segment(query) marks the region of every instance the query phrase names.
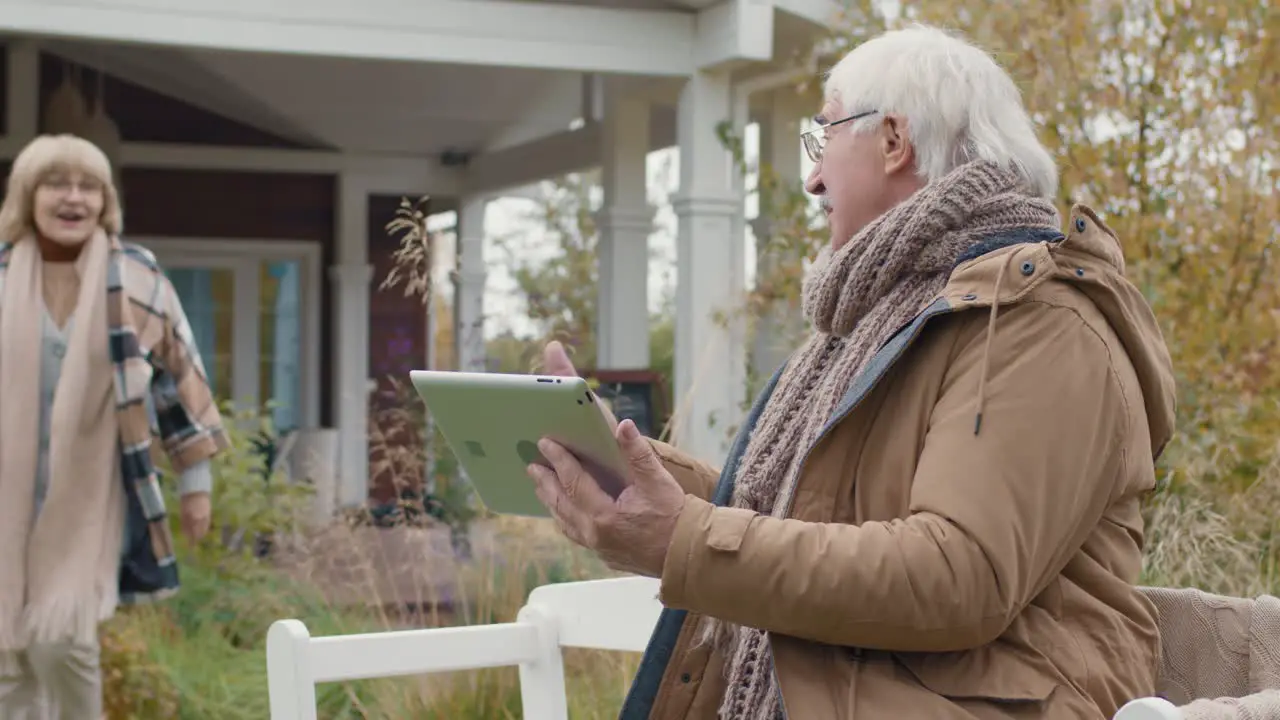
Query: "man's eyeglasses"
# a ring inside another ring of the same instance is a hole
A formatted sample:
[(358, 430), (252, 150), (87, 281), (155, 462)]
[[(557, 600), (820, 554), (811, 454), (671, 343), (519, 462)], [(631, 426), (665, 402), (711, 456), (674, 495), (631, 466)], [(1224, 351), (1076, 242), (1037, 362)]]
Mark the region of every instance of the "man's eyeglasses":
[(819, 125), (801, 134), (802, 143), (809, 158), (815, 163), (820, 162), (827, 139), (827, 132), (829, 128), (848, 122), (860, 119), (875, 114), (877, 110), (871, 110), (854, 114), (836, 121), (825, 123), (818, 119)]

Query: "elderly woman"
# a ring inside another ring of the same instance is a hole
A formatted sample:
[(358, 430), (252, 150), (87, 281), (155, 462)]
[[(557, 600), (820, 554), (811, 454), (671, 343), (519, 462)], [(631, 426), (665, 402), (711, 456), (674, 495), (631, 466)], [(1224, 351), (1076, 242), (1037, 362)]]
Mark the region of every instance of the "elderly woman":
[(165, 449), (179, 473), (184, 532), (198, 539), (209, 527), (211, 479), (208, 460), (228, 443), (178, 298), (149, 251), (121, 243), (122, 213), (107, 157), (90, 142), (68, 135), (38, 137), (15, 158), (0, 216), (0, 718), (97, 719), (102, 710), (96, 627), (122, 603), (136, 602), (173, 593), (178, 584), (170, 530), (150, 453), (151, 424), (147, 402), (153, 403)]
[[(642, 441), (629, 421), (617, 426), (617, 439), (631, 460), (631, 485), (615, 500), (606, 495), (566, 450), (544, 439), (540, 449), (553, 468), (529, 467), (540, 496), (568, 535), (620, 569), (659, 577), (665, 610), (623, 710), (623, 718), (754, 720), (1108, 718), (1128, 699), (1153, 693), (1159, 651), (1155, 610), (1137, 589), (1143, 533), (1140, 499), (1155, 486), (1154, 460), (1169, 437), (1175, 414), (1171, 362), (1152, 311), (1124, 273), (1122, 250), (1112, 231), (1086, 206), (1073, 207), (1064, 235), (1053, 203), (1058, 177), (1011, 80), (989, 55), (946, 33), (918, 27), (884, 34), (851, 50), (828, 74), (818, 127), (802, 139), (816, 166), (806, 184), (827, 212), (832, 237), (804, 286), (803, 309), (813, 331), (756, 402), (721, 473), (661, 443)], [(560, 347), (550, 346), (548, 371), (573, 372)]]

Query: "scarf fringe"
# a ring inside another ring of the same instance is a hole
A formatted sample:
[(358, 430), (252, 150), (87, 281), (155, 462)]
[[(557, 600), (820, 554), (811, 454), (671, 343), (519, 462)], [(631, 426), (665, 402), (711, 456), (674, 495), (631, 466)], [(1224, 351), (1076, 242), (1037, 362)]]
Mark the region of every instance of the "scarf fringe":
[(24, 608), (20, 602), (10, 600), (0, 602), (0, 656), (26, 649), (26, 635), (23, 629), (26, 625), (22, 620)]
[(55, 644), (67, 642), (80, 645), (96, 643), (99, 624), (113, 615), (119, 599), (114, 576), (110, 582), (100, 581), (96, 583), (91, 596), (87, 597), (82, 593), (67, 592), (51, 593), (48, 601), (39, 605), (26, 607), (23, 617), (24, 638), (28, 644)]
[(0, 676), (7, 677), (19, 677), (23, 675), (25, 671), (21, 656), (18, 651), (10, 650), (0, 650)]
[(22, 655), (31, 645), (52, 645), (64, 643), (79, 645), (92, 645), (97, 642), (100, 623), (113, 615), (118, 605), (118, 590), (115, 577), (96, 582), (92, 598), (72, 592), (54, 593), (51, 602), (36, 606), (0, 608), (4, 618), (13, 618), (18, 621), (0, 624), (0, 676), (15, 676), (24, 673)]
[[(732, 650), (736, 634), (740, 631), (740, 625), (719, 621), (709, 616), (701, 616), (698, 627), (694, 635), (693, 648), (699, 648), (709, 646), (715, 651), (726, 654)], [(725, 663), (724, 670), (727, 676), (729, 669), (729, 664)]]

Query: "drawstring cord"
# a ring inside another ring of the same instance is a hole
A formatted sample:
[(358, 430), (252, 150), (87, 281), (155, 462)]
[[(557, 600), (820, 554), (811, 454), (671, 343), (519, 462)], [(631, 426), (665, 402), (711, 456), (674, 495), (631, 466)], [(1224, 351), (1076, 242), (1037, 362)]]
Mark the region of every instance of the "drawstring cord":
[(977, 395), (977, 408), (975, 418), (974, 433), (975, 437), (980, 433), (986, 401), (986, 388), (990, 367), (990, 357), (999, 309), (999, 300), (1003, 282), (1008, 264), (1008, 258), (999, 267), (995, 281), (982, 360)]

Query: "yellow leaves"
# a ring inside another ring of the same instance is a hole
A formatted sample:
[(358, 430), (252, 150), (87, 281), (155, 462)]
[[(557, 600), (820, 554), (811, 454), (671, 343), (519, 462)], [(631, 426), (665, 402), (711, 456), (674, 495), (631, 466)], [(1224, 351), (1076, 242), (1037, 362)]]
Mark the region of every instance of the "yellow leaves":
[(124, 609), (112, 619), (102, 625), (99, 634), (103, 693), (105, 716), (111, 720), (133, 720), (137, 718), (174, 718), (179, 716), (179, 694), (166, 669), (158, 665), (149, 655), (145, 635), (139, 631), (139, 623), (161, 623), (175, 633), (180, 633), (165, 613)]
[(1280, 302), (1271, 249), (1280, 221), (1276, 205), (1276, 162), (1280, 144), (1275, 121), (1278, 86), (1258, 81), (1275, 75), (1276, 15), (1265, 3), (1105, 0), (1088, 3), (1029, 0), (1018, 4), (1017, 12), (977, 13), (979, 3), (951, 0), (915, 3), (921, 17), (956, 26), (956, 19), (975, 18), (958, 28), (993, 52), (1022, 85), (1028, 105), (1042, 123), (1041, 135), (1062, 164), (1062, 206), (1079, 199), (1101, 209), (1121, 237), (1136, 281), (1143, 285), (1170, 331), (1169, 342), (1179, 364), (1194, 374), (1190, 382), (1215, 382), (1213, 367), (1233, 367), (1219, 379), (1233, 383), (1245, 375), (1253, 386), (1272, 382), (1258, 369), (1276, 341), (1276, 325), (1264, 311)]
[(399, 236), (398, 245), (392, 256), (392, 265), (379, 287), (380, 291), (403, 285), (404, 297), (419, 296), (424, 304), (429, 304), (434, 293), (432, 280), (433, 258), (433, 237), (427, 226), (427, 210), (429, 198), (424, 196), (413, 202), (403, 197), (394, 217), (384, 228), (391, 237)]
[[(1280, 430), (1279, 322), (1274, 309), (1280, 306), (1280, 268), (1275, 257), (1280, 229), (1280, 10), (1272, 0), (1013, 0), (994, 11), (987, 0), (922, 0), (902, 3), (896, 16), (886, 19), (874, 3), (861, 0), (849, 4), (848, 20), (816, 67), (825, 69), (842, 53), (888, 26), (919, 21), (957, 30), (990, 52), (1011, 73), (1061, 170), (1058, 206), (1064, 215), (1071, 204), (1082, 201), (1097, 209), (1122, 240), (1132, 280), (1145, 292), (1163, 325), (1181, 381), (1184, 417), (1204, 417), (1203, 405), (1235, 394), (1266, 410), (1250, 421)], [(816, 233), (798, 190), (765, 186), (760, 191), (776, 197), (770, 251), (782, 261), (762, 270), (751, 309), (800, 294), (800, 258), (811, 254), (826, 236)]]

